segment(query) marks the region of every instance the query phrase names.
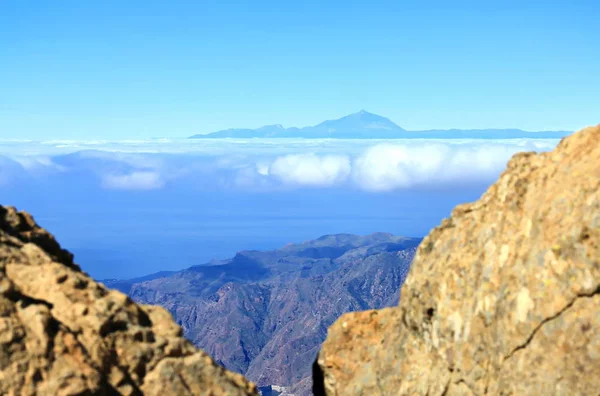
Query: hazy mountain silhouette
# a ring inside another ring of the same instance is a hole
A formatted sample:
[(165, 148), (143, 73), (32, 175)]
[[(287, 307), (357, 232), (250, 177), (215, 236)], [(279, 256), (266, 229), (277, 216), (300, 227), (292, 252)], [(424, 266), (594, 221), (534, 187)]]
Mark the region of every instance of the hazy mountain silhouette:
[(553, 131), (531, 132), (515, 129), (481, 129), (461, 130), (457, 129), (441, 130), (407, 131), (385, 117), (362, 110), (338, 119), (325, 121), (317, 125), (300, 128), (292, 127), (287, 129), (281, 125), (270, 125), (255, 129), (228, 129), (206, 134), (200, 134), (189, 137), (193, 139), (212, 138), (312, 138), (373, 139), (395, 139), (399, 138), (410, 139), (418, 138), (439, 139), (499, 139), (522, 138), (561, 138), (569, 135), (572, 131)]

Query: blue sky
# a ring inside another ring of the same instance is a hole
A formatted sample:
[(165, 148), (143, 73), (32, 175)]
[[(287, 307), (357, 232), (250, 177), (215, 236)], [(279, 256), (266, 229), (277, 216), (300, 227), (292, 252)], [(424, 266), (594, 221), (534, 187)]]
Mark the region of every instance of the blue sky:
[(600, 52), (600, 26), (597, 22), (600, 5), (594, 1), (544, 2), (454, 2), (262, 1), (37, 1), (0, 2), (0, 138), (54, 139), (181, 137), (232, 127), (251, 127), (279, 123), (289, 126), (304, 126), (364, 109), (387, 116), (405, 129), (514, 127), (530, 130), (559, 129), (572, 130), (599, 122)]

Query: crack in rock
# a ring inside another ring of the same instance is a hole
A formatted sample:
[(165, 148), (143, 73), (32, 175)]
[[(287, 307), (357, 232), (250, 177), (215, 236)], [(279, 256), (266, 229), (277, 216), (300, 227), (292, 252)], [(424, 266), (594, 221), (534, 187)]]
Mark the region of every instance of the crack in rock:
[(600, 293), (600, 285), (596, 290), (590, 293), (579, 294), (564, 307), (555, 314), (543, 320), (537, 325), (529, 336), (524, 343), (520, 345), (515, 348), (507, 355), (503, 358), (503, 363), (512, 358), (514, 354), (521, 350), (526, 348), (532, 341), (535, 337), (539, 330), (547, 323), (559, 317), (572, 307), (576, 301), (582, 298), (590, 298)]

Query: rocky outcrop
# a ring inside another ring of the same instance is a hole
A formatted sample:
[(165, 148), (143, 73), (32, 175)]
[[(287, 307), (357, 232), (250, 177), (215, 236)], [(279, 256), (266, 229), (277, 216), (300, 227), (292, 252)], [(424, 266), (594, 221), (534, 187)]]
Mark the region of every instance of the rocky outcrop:
[(168, 311), (158, 307), (137, 305), (122, 293), (110, 290), (92, 280), (74, 264), (72, 255), (61, 248), (52, 236), (36, 224), (31, 216), (11, 208), (0, 207), (0, 394), (32, 395), (37, 394), (73, 395), (88, 394), (209, 395), (257, 395), (257, 389), (240, 375), (231, 373), (214, 363), (208, 355), (198, 350), (182, 336), (182, 331), (172, 320)]
[(515, 155), (500, 178), (477, 202), (458, 206), (420, 245), (403, 290), (400, 307), (343, 315), (330, 329), (315, 366), (315, 393), (331, 395), (415, 394), (420, 395), (517, 394), (558, 394), (569, 395), (597, 393), (600, 385), (600, 131), (600, 126), (585, 129), (563, 140), (552, 153), (524, 153)]

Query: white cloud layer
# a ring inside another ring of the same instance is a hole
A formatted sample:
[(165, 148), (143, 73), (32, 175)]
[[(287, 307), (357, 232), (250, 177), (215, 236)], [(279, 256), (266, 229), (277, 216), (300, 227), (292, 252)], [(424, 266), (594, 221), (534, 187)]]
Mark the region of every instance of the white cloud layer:
[(396, 145), (378, 145), (368, 149), (356, 159), (353, 165), (353, 177), (355, 183), (366, 190), (381, 191), (431, 185), (446, 185), (452, 183), (463, 183), (490, 180), (502, 171), (511, 155), (521, 150), (517, 147), (495, 146), (481, 145), (452, 147), (448, 145), (433, 144), (408, 146)]
[[(113, 142), (106, 145), (95, 143), (95, 150), (78, 151), (56, 154), (36, 150), (42, 145), (38, 142), (26, 143), (12, 156), (0, 147), (0, 183), (10, 187), (11, 181), (23, 179), (24, 175), (33, 179), (41, 177), (60, 177), (63, 182), (68, 182), (70, 175), (98, 180), (101, 187), (108, 189), (131, 190), (144, 190), (159, 189), (171, 184), (183, 183), (192, 184), (201, 188), (229, 188), (248, 189), (352, 187), (370, 191), (385, 191), (415, 188), (450, 188), (471, 183), (491, 182), (502, 172), (511, 156), (519, 151), (545, 151), (553, 148), (559, 140), (509, 140), (501, 141), (477, 140), (347, 141), (277, 141), (256, 139), (251, 141), (225, 141), (221, 143), (210, 142), (211, 147), (200, 146), (197, 142), (161, 143), (125, 142), (120, 144)], [(34, 145), (30, 150), (34, 155), (26, 155), (28, 144)], [(166, 145), (165, 152), (160, 151), (160, 144)], [(57, 148), (48, 143), (51, 152)]]
[(156, 172), (141, 171), (139, 172), (133, 172), (128, 174), (116, 175), (112, 174), (104, 175), (102, 179), (102, 186), (108, 189), (127, 190), (147, 190), (158, 189), (164, 187), (165, 183), (160, 174)]
[(272, 176), (280, 180), (286, 184), (292, 184), (308, 186), (329, 186), (334, 185), (347, 179), (351, 172), (352, 168), (350, 160), (347, 156), (337, 155), (332, 155), (318, 156), (314, 154), (298, 154), (296, 155), (289, 155), (276, 158), (268, 168), (268, 176)]

